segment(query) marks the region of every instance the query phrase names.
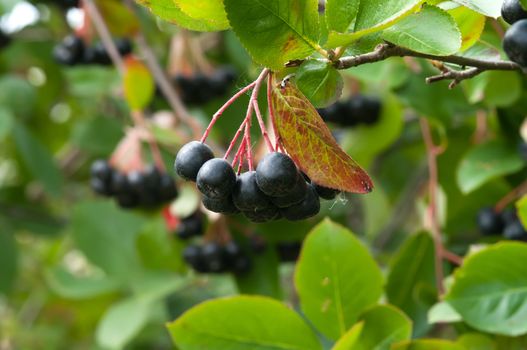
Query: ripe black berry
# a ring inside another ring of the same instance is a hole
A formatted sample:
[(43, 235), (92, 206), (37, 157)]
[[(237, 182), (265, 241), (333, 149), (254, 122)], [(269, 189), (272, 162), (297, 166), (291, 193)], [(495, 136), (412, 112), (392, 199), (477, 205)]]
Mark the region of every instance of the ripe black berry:
[(116, 200), (119, 206), (124, 209), (131, 209), (137, 207), (140, 203), (139, 204), (139, 199), (136, 194), (129, 192), (130, 193), (123, 192), (125, 193), (120, 193), (116, 195)]
[(299, 172), (295, 164), (291, 158), (283, 153), (275, 152), (266, 155), (259, 163), (256, 170), (256, 181), (260, 190), (269, 196), (278, 197), (286, 196), (291, 192), (300, 176)]
[(56, 61), (60, 64), (67, 65), (74, 65), (81, 62), (83, 58), (85, 47), (83, 40), (79, 37), (71, 35), (63, 39), (62, 43), (56, 46), (53, 51), (53, 56)]
[(158, 196), (160, 200), (164, 202), (174, 200), (178, 195), (178, 191), (174, 181), (170, 175), (165, 173), (160, 175), (158, 187)]
[(233, 201), (237, 208), (243, 211), (253, 212), (257, 210), (273, 208), (274, 207), (270, 200), (270, 198), (261, 191), (256, 182), (256, 171), (250, 171), (240, 175), (237, 180), (233, 192)]
[(94, 179), (95, 178), (99, 179), (104, 182), (108, 182), (112, 179), (113, 170), (109, 163), (105, 160), (96, 160), (96, 161), (92, 163), (90, 170), (91, 175)]
[(318, 214), (320, 210), (320, 200), (318, 195), (316, 191), (312, 185), (309, 185), (308, 188), (306, 198), (300, 203), (290, 207), (282, 209), (282, 213), (284, 217), (288, 220), (293, 221), (297, 221), (306, 219), (314, 216)]
[(518, 220), (508, 224), (505, 228), (503, 232), (503, 236), (508, 239), (513, 240), (523, 240), (521, 241), (527, 240), (527, 233), (521, 222)]
[(202, 250), (202, 247), (195, 245), (191, 245), (186, 247), (183, 251), (183, 257), (184, 261), (188, 263), (193, 269), (199, 272), (205, 272), (206, 268), (205, 261)]
[(98, 178), (91, 178), (90, 183), (91, 187), (94, 192), (104, 196), (111, 196), (112, 194), (111, 190), (108, 183)]
[(527, 19), (523, 19), (513, 24), (507, 31), (504, 37), (503, 42), (503, 47), (506, 53), (510, 59), (518, 64), (523, 67), (527, 67)]
[(236, 214), (241, 211), (235, 206), (231, 195), (223, 198), (217, 199), (212, 199), (208, 197), (204, 196), (202, 200), (204, 207), (213, 212), (229, 215)]
[(333, 200), (340, 192), (341, 191), (337, 190), (321, 186), (317, 184), (313, 184), (316, 191), (319, 196), (320, 197), (327, 200)]
[(286, 208), (300, 203), (306, 198), (308, 189), (308, 185), (305, 180), (304, 176), (299, 176), (296, 183), (293, 187), (291, 191), (287, 196), (279, 197), (275, 197), (271, 198), (272, 203), (279, 208)]
[(503, 210), (503, 212), (501, 214), (501, 219), (504, 224), (504, 225), (508, 225), (518, 220), (516, 209), (512, 208), (510, 208)]
[(198, 189), (206, 196), (212, 199), (218, 199), (227, 197), (231, 194), (236, 182), (236, 175), (230, 163), (223, 159), (219, 158), (215, 158), (204, 163), (198, 173), (196, 181)]
[(505, 0), (502, 6), (501, 13), (503, 18), (507, 23), (512, 24), (522, 19), (527, 19), (527, 11), (524, 10), (519, 0)]
[(203, 219), (199, 213), (195, 213), (190, 216), (181, 220), (176, 230), (176, 234), (179, 238), (184, 240), (196, 236), (203, 234), (204, 227), (203, 226)]
[(223, 251), (221, 246), (214, 242), (209, 242), (202, 247), (202, 256), (203, 262), (206, 268), (210, 272), (220, 272), (224, 270), (225, 266), (223, 258)]
[(277, 220), (281, 218), (281, 214), (278, 208), (273, 206), (273, 207), (257, 209), (252, 210), (248, 211), (243, 211), (243, 213), (251, 222), (258, 223), (263, 223), (268, 222), (273, 220)]
[(526, 161), (527, 161), (527, 142), (522, 141), (518, 146), (518, 152), (519, 152), (521, 157)]
[(301, 242), (281, 242), (276, 245), (276, 248), (280, 261), (285, 262), (293, 262), (297, 260), (300, 254), (301, 248)]
[(126, 175), (118, 171), (114, 171), (112, 174), (111, 179), (111, 184), (110, 186), (113, 193), (116, 194), (126, 193), (130, 191), (130, 186)]
[(11, 39), (8, 34), (4, 33), (0, 28), (0, 49), (7, 47), (10, 44), (11, 40)]
[(97, 42), (93, 47), (93, 58), (91, 62), (87, 62), (87, 63), (91, 63), (103, 65), (110, 65), (112, 62), (110, 57), (106, 50), (106, 49), (102, 43), (103, 42)]
[(175, 164), (175, 170), (178, 175), (184, 179), (190, 181), (195, 181), (198, 173), (203, 164), (214, 157), (212, 150), (205, 144), (198, 141), (193, 141), (183, 146), (179, 151), (176, 157)]
[(493, 208), (488, 207), (480, 210), (477, 216), (477, 222), (480, 232), (485, 235), (490, 235), (502, 233), (504, 226), (503, 220), (498, 212), (497, 214)]

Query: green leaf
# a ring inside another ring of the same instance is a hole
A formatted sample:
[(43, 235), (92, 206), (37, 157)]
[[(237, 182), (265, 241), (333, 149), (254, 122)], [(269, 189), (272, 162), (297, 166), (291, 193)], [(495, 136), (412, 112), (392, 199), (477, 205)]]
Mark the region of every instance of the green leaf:
[(72, 221), (73, 237), (77, 246), (92, 263), (100, 267), (108, 274), (117, 278), (124, 279), (132, 278), (140, 266), (135, 244), (137, 235), (143, 224), (143, 219), (131, 213), (124, 212), (118, 209), (113, 202), (99, 201), (81, 203), (74, 207)]
[(64, 179), (57, 165), (54, 160), (52, 155), (40, 141), (36, 139), (32, 132), (26, 128), (24, 124), (17, 122), (14, 127), (13, 134), (15, 144), (25, 166), (34, 178), (41, 182), (44, 188), (49, 195), (56, 197), (61, 194)]
[(93, 119), (80, 121), (75, 124), (71, 137), (71, 142), (84, 151), (100, 156), (106, 156), (112, 153), (118, 143), (124, 136), (122, 124), (117, 119), (108, 117), (97, 117)]
[(455, 2), (471, 9), (486, 16), (496, 18), (496, 19), (501, 16), (501, 11), (502, 1), (477, 0), (452, 0)]
[(2, 107), (0, 107), (0, 142), (4, 140), (12, 131), (14, 127), (15, 122), (15, 118), (11, 111), (9, 109)]
[[(422, 53), (436, 55), (450, 55), (456, 53), (461, 47), (462, 40), (460, 32), (455, 21), (446, 11), (434, 6), (424, 4), (418, 13), (412, 14), (397, 23), (384, 31), (382, 35), (383, 39), (397, 45)], [(442, 35), (436, 35), (439, 31)]]
[(524, 262), (527, 258), (527, 245), (523, 243), (502, 242), (482, 250), (466, 258), (462, 267), (455, 272), (453, 285), (444, 300), (452, 305), (461, 315), (466, 323), (472, 327), (481, 331), (497, 334), (512, 336), (516, 336), (527, 333), (527, 283), (527, 266)]
[(357, 322), (347, 333), (342, 336), (332, 348), (332, 350), (352, 350), (355, 345), (358, 341), (362, 331), (364, 324), (363, 322)]
[[(366, 311), (360, 318), (360, 322), (353, 327), (349, 332), (355, 340), (353, 343), (347, 337), (347, 333), (335, 346), (332, 350), (389, 350), (394, 343), (397, 343), (411, 338), (412, 328), (411, 320), (399, 310), (389, 305), (378, 305)], [(360, 333), (355, 330), (358, 325), (361, 328)], [(360, 336), (356, 337), (357, 332)], [(345, 347), (343, 343), (348, 344)]]
[(489, 181), (498, 177), (514, 173), (523, 168), (523, 161), (514, 148), (500, 141), (493, 141), (476, 146), (467, 153), (459, 165), (457, 171), (457, 183), (463, 193), (470, 193), (483, 185)]
[(234, 31), (250, 54), (255, 62), (275, 70), (282, 70), (286, 62), (296, 59), (302, 59), (310, 55), (316, 50), (320, 49), (318, 44), (319, 34), (318, 0), (259, 0), (249, 1), (225, 0), (225, 6), (230, 23)]
[(482, 334), (474, 333), (467, 333), (460, 336), (456, 342), (456, 344), (460, 345), (466, 350), (497, 350), (497, 346), (495, 342), (487, 336)]
[(92, 298), (104, 294), (116, 291), (120, 285), (117, 281), (103, 276), (97, 276), (79, 277), (75, 276), (65, 269), (61, 267), (55, 267), (45, 272), (46, 281), (53, 291), (62, 297), (75, 300)]
[(295, 284), (299, 295), (301, 308), (307, 317), (321, 333), (331, 339), (339, 339), (356, 322), (360, 314), (378, 301), (382, 293), (383, 278), (380, 270), (367, 250), (354, 236), (350, 231), (334, 223), (327, 219), (313, 229), (305, 240), (295, 274)]
[(135, 111), (139, 111), (145, 108), (150, 102), (154, 95), (155, 85), (154, 80), (148, 68), (140, 61), (134, 58), (128, 58), (125, 62), (125, 66), (123, 79), (124, 89), (124, 96), (131, 110)]
[(492, 71), (483, 76), (486, 83), (483, 91), (484, 103), (493, 107), (508, 107), (515, 103), (522, 95), (522, 83), (521, 76), (514, 72), (502, 72)]
[(343, 85), (343, 81), (340, 74), (330, 63), (313, 60), (306, 60), (296, 72), (296, 82), (299, 89), (312, 103), (315, 107), (324, 107), (336, 101), (341, 96)]
[[(347, 46), (352, 43), (365, 36), (371, 34), (381, 31), (388, 28), (412, 13), (425, 0), (371, 0), (369, 1), (360, 1), (359, 10), (356, 17), (349, 16), (347, 20), (352, 20), (348, 24), (350, 34), (345, 31), (340, 33), (335, 31), (330, 32), (326, 45), (330, 47)], [(353, 12), (353, 5), (348, 5)], [(339, 27), (344, 27), (340, 23)]]
[(520, 2), (520, 3), (524, 9), (527, 9), (527, 0), (519, 0)]
[(520, 219), (524, 227), (527, 227), (527, 195), (524, 195), (517, 203), (516, 201), (517, 212)]
[(424, 339), (420, 340), (415, 340), (410, 342), (406, 342), (398, 344), (392, 347), (392, 350), (465, 350), (463, 347), (452, 342), (444, 340), (428, 339)]
[(341, 148), (316, 110), (306, 98), (290, 81), (284, 84), (278, 84), (272, 88), (272, 103), (276, 116), (276, 128), (283, 144), (289, 154), (302, 171), (308, 175), (314, 182), (323, 186), (353, 193), (369, 193), (373, 187), (371, 180), (365, 171), (348, 155)]
[(135, 0), (140, 4), (150, 9), (152, 13), (164, 20), (175, 24), (179, 26), (190, 30), (207, 32), (210, 31), (214, 31), (226, 29), (222, 26), (205, 19), (199, 19), (193, 18), (184, 13), (176, 4), (174, 0), (158, 0), (154, 1), (146, 0)]
[(267, 249), (265, 252), (252, 255), (252, 269), (247, 273), (235, 276), (239, 292), (243, 294), (255, 294), (267, 296), (280, 299), (282, 293), (281, 292), (279, 276), (279, 262), (276, 251), (273, 249)]
[(7, 294), (11, 290), (17, 276), (18, 254), (18, 248), (13, 233), (10, 229), (6, 229), (6, 225), (2, 223), (2, 230), (0, 230), (0, 294)]
[(202, 0), (198, 1), (192, 0), (172, 0), (185, 14), (194, 19), (200, 20), (204, 20), (215, 25), (217, 29), (215, 30), (224, 30), (229, 28), (229, 22), (224, 7), (223, 0)]
[(329, 31), (334, 31), (343, 33), (347, 32), (348, 29), (355, 19), (359, 11), (360, 0), (327, 0), (326, 2), (325, 15), (326, 19), (327, 27)]
[(439, 302), (430, 309), (428, 313), (428, 322), (432, 324), (439, 323), (451, 323), (458, 322), (462, 321), (462, 317), (449, 303), (445, 302)]
[(424, 287), (435, 288), (435, 275), (434, 244), (430, 234), (423, 232), (409, 238), (400, 249), (390, 265), (387, 282), (386, 291), (387, 298), (390, 303), (402, 309), (413, 321), (416, 334), (424, 334), (428, 328), (427, 317), (428, 305), (419, 299), (419, 289)]
[(216, 350), (316, 350), (323, 349), (312, 330), (296, 313), (277, 301), (262, 297), (237, 296), (205, 302), (189, 310), (178, 319), (168, 325), (170, 333), (177, 348), (181, 350), (201, 350), (205, 349)]
[(476, 44), (480, 38), (485, 26), (486, 20), (485, 16), (474, 11), (466, 7), (460, 6), (450, 10), (447, 12), (454, 18), (461, 33), (462, 38), (462, 42), (461, 51), (464, 51)]

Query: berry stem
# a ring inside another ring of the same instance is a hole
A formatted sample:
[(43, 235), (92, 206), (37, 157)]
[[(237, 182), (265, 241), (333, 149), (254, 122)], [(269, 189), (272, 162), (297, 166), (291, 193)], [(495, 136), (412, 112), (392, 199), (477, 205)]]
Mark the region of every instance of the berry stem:
[(278, 149), (280, 145), (279, 138), (280, 140), (279, 134), (277, 131), (275, 116), (274, 109), (272, 103), (272, 89), (273, 79), (272, 73), (270, 73), (267, 78), (267, 97), (268, 111), (271, 122), (271, 123), (275, 137), (275, 147), (278, 151)]
[(512, 202), (517, 198), (522, 195), (526, 193), (527, 193), (527, 180), (526, 180), (518, 186), (508, 193), (496, 204), (494, 208), (497, 213), (501, 212)]
[(234, 168), (239, 161), (240, 163), (240, 160), (245, 151), (246, 143), (245, 144), (245, 139), (243, 139), (239, 146), (238, 150), (235, 155), (232, 164), (232, 165)]
[(254, 88), (257, 82), (255, 81), (242, 89), (235, 94), (214, 114), (212, 119), (204, 133), (200, 141), (204, 143), (208, 137), (212, 129), (221, 115), (238, 99), (243, 95), (250, 90)]
[(139, 110), (132, 110), (131, 114), (135, 124), (141, 127), (146, 131), (149, 147), (155, 162), (157, 168), (163, 171), (163, 172), (167, 172), (166, 167), (162, 158), (161, 152), (150, 127), (145, 120), (143, 113)]
[(249, 104), (247, 122), (245, 123), (245, 127), (244, 138), (246, 146), (246, 154), (248, 165), (250, 171), (254, 170), (253, 158), (252, 155), (251, 139), (250, 130), (251, 126), (252, 108), (253, 110), (252, 104)]
[(240, 135), (243, 131), (247, 120), (244, 120), (235, 134), (235, 135), (231, 141), (231, 142), (224, 156), (224, 159), (227, 159), (235, 146), (236, 143)]
[(268, 132), (267, 132), (263, 118), (257, 102), (258, 101), (254, 100), (252, 101), (255, 114), (256, 114), (260, 129), (262, 133), (262, 135), (266, 143), (267, 147), (270, 152), (274, 152), (274, 148), (269, 138)]

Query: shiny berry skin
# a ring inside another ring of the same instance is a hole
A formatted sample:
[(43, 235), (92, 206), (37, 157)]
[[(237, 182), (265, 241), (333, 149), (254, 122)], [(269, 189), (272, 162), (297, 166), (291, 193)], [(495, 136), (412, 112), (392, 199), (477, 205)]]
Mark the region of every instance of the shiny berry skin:
[(198, 173), (203, 164), (214, 157), (212, 150), (205, 144), (198, 141), (193, 141), (188, 143), (181, 148), (177, 154), (174, 167), (177, 174), (182, 178), (188, 181), (195, 181)]
[(239, 213), (240, 211), (234, 204), (232, 196), (230, 196), (218, 199), (212, 199), (208, 197), (204, 196), (202, 200), (204, 207), (209, 210), (213, 212), (227, 215), (231, 215)]
[(203, 218), (197, 213), (183, 219), (178, 225), (176, 230), (176, 234), (179, 238), (184, 240), (188, 239), (192, 237), (201, 235), (204, 231)]
[(281, 219), (281, 214), (279, 208), (275, 207), (270, 207), (268, 208), (256, 209), (249, 211), (243, 211), (243, 215), (244, 214), (248, 220), (254, 223), (263, 223), (271, 221)]
[(184, 261), (197, 271), (202, 272), (206, 271), (205, 260), (203, 256), (202, 247), (195, 245), (191, 245), (186, 247), (183, 251), (183, 257)]
[(501, 11), (502, 16), (505, 21), (510, 24), (513, 24), (518, 21), (523, 19), (527, 19), (527, 11), (523, 9), (523, 8), (519, 0), (504, 0)]
[(113, 170), (109, 163), (105, 160), (97, 160), (92, 163), (90, 170), (91, 175), (94, 179), (95, 178), (99, 179), (104, 182), (108, 182), (112, 179)]
[(318, 195), (316, 191), (311, 184), (308, 188), (306, 198), (300, 203), (290, 207), (281, 210), (284, 217), (288, 220), (293, 221), (297, 221), (307, 219), (314, 216), (318, 214), (320, 210), (320, 200)]
[(527, 233), (521, 222), (518, 220), (508, 224), (505, 228), (503, 232), (503, 236), (507, 239), (514, 240), (527, 241)]
[(178, 191), (174, 181), (170, 175), (165, 173), (160, 175), (158, 187), (158, 195), (159, 199), (165, 202), (170, 201), (174, 199), (178, 196)]
[(316, 191), (320, 198), (322, 198), (326, 200), (333, 200), (340, 192), (341, 191), (337, 190), (318, 185), (319, 184), (314, 184), (314, 187)]
[(266, 155), (259, 163), (256, 170), (256, 181), (260, 190), (269, 196), (278, 197), (285, 196), (289, 194), (300, 176), (300, 174), (295, 164), (291, 158), (283, 153), (275, 152)]
[(503, 42), (503, 47), (508, 57), (522, 67), (527, 69), (527, 19), (523, 19), (513, 24), (507, 31), (504, 37)]
[(57, 63), (71, 66), (80, 63), (83, 59), (85, 47), (83, 40), (79, 37), (71, 35), (63, 39), (63, 42), (56, 46), (53, 51), (53, 56)]
[(93, 178), (90, 180), (90, 184), (93, 191), (98, 194), (105, 196), (111, 196), (112, 194), (109, 184), (98, 178)]
[(203, 262), (207, 270), (214, 273), (221, 272), (225, 269), (225, 264), (223, 258), (223, 250), (221, 246), (214, 242), (209, 242), (202, 247), (202, 256)]
[(233, 200), (236, 207), (242, 211), (252, 211), (271, 208), (275, 206), (271, 202), (270, 198), (261, 191), (256, 182), (256, 171), (248, 171), (248, 172), (241, 174), (238, 178), (233, 191)]
[(114, 194), (128, 193), (130, 190), (130, 186), (126, 175), (118, 171), (114, 171), (111, 177), (111, 189)]
[(499, 234), (503, 231), (504, 227), (504, 223), (499, 213), (496, 213), (494, 209), (490, 207), (481, 209), (478, 213), (477, 220), (478, 228), (482, 234), (486, 235), (490, 235)]
[(276, 245), (276, 249), (281, 262), (295, 262), (298, 258), (300, 254), (301, 248), (301, 242), (281, 242)]
[(306, 198), (308, 189), (308, 184), (305, 180), (303, 176), (300, 176), (297, 181), (292, 190), (287, 196), (279, 197), (272, 197), (271, 200), (273, 204), (279, 208), (286, 208), (300, 203)]
[(219, 158), (215, 158), (204, 163), (198, 173), (196, 180), (197, 187), (200, 191), (203, 194), (209, 198), (214, 199), (218, 199), (225, 198), (231, 195), (237, 179), (235, 172), (229, 162), (224, 159)]

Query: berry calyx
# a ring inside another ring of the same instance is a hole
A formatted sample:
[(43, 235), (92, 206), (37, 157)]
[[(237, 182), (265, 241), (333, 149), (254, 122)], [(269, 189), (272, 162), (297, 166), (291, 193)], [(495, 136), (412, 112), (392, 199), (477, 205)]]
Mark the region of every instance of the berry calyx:
[(503, 46), (504, 50), (509, 58), (525, 69), (527, 66), (527, 19), (524, 19), (514, 23), (507, 31), (504, 37), (503, 42)]
[(212, 199), (219, 199), (228, 197), (231, 193), (236, 183), (236, 175), (231, 165), (225, 159), (217, 158), (206, 161), (198, 172), (196, 179), (197, 186), (201, 193)]
[(175, 172), (182, 178), (188, 181), (196, 181), (197, 175), (203, 164), (214, 157), (212, 150), (205, 144), (198, 141), (193, 141), (183, 146), (179, 151), (176, 157), (175, 164)]
[(260, 190), (268, 196), (277, 197), (287, 196), (292, 190), (300, 176), (300, 174), (295, 164), (291, 158), (283, 153), (275, 152), (266, 155), (259, 163), (256, 170), (256, 181)]

